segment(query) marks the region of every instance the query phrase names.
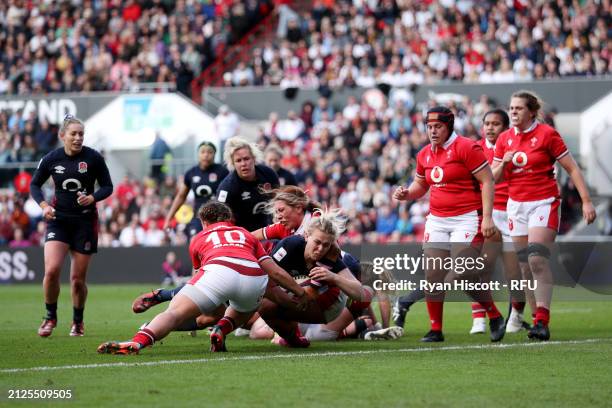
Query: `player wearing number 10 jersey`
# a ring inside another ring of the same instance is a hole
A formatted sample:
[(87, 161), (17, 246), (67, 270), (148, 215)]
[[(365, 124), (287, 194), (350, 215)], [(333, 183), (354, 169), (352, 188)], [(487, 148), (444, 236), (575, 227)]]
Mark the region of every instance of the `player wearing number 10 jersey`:
[(217, 202), (209, 202), (200, 209), (199, 216), (205, 229), (194, 237), (190, 245), (190, 253), (196, 273), (187, 285), (174, 297), (166, 311), (156, 316), (146, 327), (142, 329), (129, 342), (106, 342), (99, 346), (98, 353), (125, 354), (133, 354), (163, 338), (186, 321), (194, 319), (201, 314), (212, 314), (218, 307), (226, 302), (230, 305), (211, 333), (211, 351), (225, 351), (225, 336), (235, 328), (244, 324), (259, 307), (265, 292), (269, 275), (279, 284), (297, 296), (298, 308), (306, 302), (305, 291), (267, 255), (260, 242), (243, 228), (232, 225), (233, 214), (227, 205)]

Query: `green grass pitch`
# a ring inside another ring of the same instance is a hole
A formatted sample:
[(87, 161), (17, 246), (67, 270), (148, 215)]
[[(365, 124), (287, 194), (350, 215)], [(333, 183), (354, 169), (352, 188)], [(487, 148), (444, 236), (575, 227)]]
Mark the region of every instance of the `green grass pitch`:
[[(360, 407), (555, 406), (610, 406), (612, 402), (612, 323), (610, 319), (611, 302), (556, 302), (553, 306), (551, 328), (553, 341), (543, 344), (528, 341), (525, 333), (508, 334), (500, 346), (490, 344), (487, 335), (471, 336), (467, 334), (471, 325), (470, 306), (466, 303), (445, 304), (445, 342), (438, 345), (422, 345), (418, 340), (428, 329), (424, 304), (416, 304), (408, 315), (405, 336), (397, 341), (364, 342), (358, 340), (314, 343), (306, 350), (281, 349), (265, 341), (256, 341), (230, 336), (227, 341), (229, 353), (212, 354), (208, 350), (208, 339), (204, 331), (192, 338), (186, 333), (174, 333), (162, 342), (136, 356), (97, 355), (96, 347), (105, 340), (128, 340), (140, 325), (163, 308), (159, 306), (139, 316), (131, 313), (131, 302), (135, 296), (154, 287), (131, 285), (90, 285), (85, 317), (86, 335), (82, 338), (68, 337), (71, 314), (69, 287), (63, 286), (60, 298), (58, 327), (50, 338), (42, 339), (35, 334), (43, 313), (42, 288), (38, 286), (0, 286), (0, 406), (133, 407), (151, 406), (158, 407), (328, 407), (335, 406)], [(7, 398), (13, 389), (72, 389), (73, 400), (17, 400)], [(499, 306), (505, 312), (507, 304)]]

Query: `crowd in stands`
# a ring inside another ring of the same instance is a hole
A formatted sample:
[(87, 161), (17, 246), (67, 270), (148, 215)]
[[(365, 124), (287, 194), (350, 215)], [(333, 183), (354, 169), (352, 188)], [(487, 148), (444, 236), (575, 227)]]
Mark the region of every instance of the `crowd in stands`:
[[(407, 107), (413, 99), (400, 98), (389, 105), (380, 90), (373, 90), (360, 100), (350, 96), (345, 106), (333, 107), (324, 96), (315, 103), (305, 103), (300, 112), (290, 112), (282, 119), (274, 111), (261, 128), (258, 142), (262, 149), (275, 145), (274, 150), (282, 149), (281, 167), (293, 172), (298, 184), (306, 190), (312, 199), (324, 205), (343, 208), (350, 222), (341, 242), (356, 244), (364, 242), (404, 242), (417, 241), (421, 238), (428, 209), (428, 197), (412, 203), (391, 201), (391, 195), (395, 186), (409, 183), (414, 174), (416, 153), (428, 143), (423, 122), (423, 112), (436, 102), (432, 100), (422, 106)], [(115, 191), (112, 197), (98, 204), (100, 219), (99, 247), (159, 246), (167, 244), (183, 246), (188, 242), (184, 229), (190, 218), (189, 214), (177, 221), (170, 232), (161, 229), (181, 178), (168, 175), (159, 182), (152, 178), (138, 179), (127, 177), (120, 181), (115, 180)], [(27, 191), (14, 187), (0, 192), (0, 245), (19, 246), (40, 245), (44, 236), (44, 225), (38, 205), (27, 195)], [(445, 101), (456, 114), (455, 127), (456, 132), (478, 140), (481, 116), (496, 105), (484, 95), (480, 100), (474, 102), (467, 98)], [(563, 186), (563, 219), (562, 232), (568, 231), (580, 215), (580, 201), (571, 182)], [(46, 194), (50, 196), (53, 190), (47, 189)]]
[(273, 6), (271, 0), (223, 0), (212, 2), (185, 0), (86, 0), (80, 1), (9, 0), (0, 2), (0, 95), (24, 95), (63, 92), (135, 90), (142, 83), (176, 83), (176, 89), (190, 96), (190, 84), (215, 58), (217, 53), (225, 46), (236, 42), (255, 24), (271, 11)]
[(38, 160), (52, 149), (57, 144), (57, 126), (52, 126), (45, 120), (39, 121), (36, 112), (32, 111), (27, 117), (24, 117), (23, 110), (20, 109), (13, 112), (6, 110), (0, 111), (0, 165), (11, 163), (26, 162), (33, 162)]
[[(241, 63), (225, 79), (227, 85), (280, 85), (286, 88), (317, 87), (322, 91), (340, 86), (360, 86), (371, 89), (361, 101), (350, 96), (345, 106), (332, 106), (323, 91), (319, 100), (303, 104), (301, 112), (272, 112), (260, 132), (259, 142), (263, 148), (273, 144), (284, 150), (282, 166), (295, 174), (298, 183), (319, 203), (345, 208), (351, 222), (343, 240), (353, 243), (419, 240), (428, 210), (427, 199), (400, 205), (390, 200), (393, 186), (411, 181), (416, 153), (427, 143), (422, 117), (427, 105), (416, 107), (410, 85), (453, 79), (479, 83), (506, 82), (577, 75), (597, 75), (611, 73), (612, 39), (609, 1), (535, 1), (409, 0), (329, 1), (315, 0), (310, 10), (299, 16), (283, 5), (285, 26), (280, 40), (255, 50), (250, 64)], [(141, 82), (176, 82), (178, 90), (188, 95), (190, 81), (212, 62), (218, 50), (240, 38), (272, 8), (272, 0), (202, 2), (189, 0), (87, 0), (72, 2), (10, 0), (0, 4), (0, 95), (26, 95), (53, 92), (135, 89)], [(100, 204), (100, 246), (183, 245), (187, 239), (179, 224), (170, 234), (160, 229), (177, 187), (175, 177), (167, 177), (161, 184), (152, 179), (122, 181), (111, 198)], [(40, 244), (45, 232), (38, 207), (27, 195), (28, 176), (16, 169), (1, 171), (0, 183), (0, 205), (0, 245), (20, 246)], [(0, 111), (0, 165), (37, 161), (57, 144), (57, 129), (31, 115), (16, 112)], [(484, 96), (478, 102), (466, 99), (445, 101), (456, 114), (455, 127), (460, 134), (478, 139), (481, 116), (496, 104)], [(564, 185), (564, 231), (572, 225), (579, 204), (574, 187)]]
[(281, 85), (286, 87), (357, 86), (370, 87), (381, 83), (398, 86), (454, 80), (476, 83), (508, 82), (571, 76), (609, 75), (612, 65), (611, 5), (609, 1), (584, 0), (531, 1), (417, 0), (363, 0), (314, 1), (311, 8), (300, 15), (290, 10), (285, 1), (261, 0), (222, 0), (211, 2), (188, 0), (86, 0), (80, 1), (8, 0), (0, 3), (0, 95), (23, 95), (62, 92), (137, 90), (144, 83), (174, 83), (176, 88), (187, 96), (191, 93), (190, 84), (225, 48), (241, 38), (279, 3), (278, 9), (282, 14), (279, 40), (255, 49), (251, 63), (240, 63), (224, 76), (226, 85)]
[(417, 0), (330, 1), (314, 0), (312, 9), (300, 15), (287, 10), (283, 19), (287, 23), (280, 32), (281, 38), (255, 50), (250, 64), (242, 63), (226, 75), (225, 86), (258, 85), (279, 85), (283, 87), (355, 86), (370, 87), (380, 84), (406, 87), (455, 80), (471, 83), (503, 83), (563, 77), (604, 75), (612, 72), (612, 4), (608, 1), (584, 0), (531, 1)]

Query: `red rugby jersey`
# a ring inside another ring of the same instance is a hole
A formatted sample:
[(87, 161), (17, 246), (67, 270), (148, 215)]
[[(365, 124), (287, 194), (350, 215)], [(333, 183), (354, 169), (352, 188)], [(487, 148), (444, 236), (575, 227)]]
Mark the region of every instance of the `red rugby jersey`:
[(482, 200), (479, 182), (474, 178), (473, 174), (488, 166), (482, 147), (472, 140), (453, 133), (445, 143), (434, 150), (433, 146), (426, 146), (417, 154), (417, 163), (416, 176), (425, 180), (430, 187), (430, 210), (433, 215), (443, 217), (457, 216), (482, 209)]
[[(507, 170), (504, 173), (504, 180), (500, 182), (495, 184), (495, 191), (493, 207), (495, 209), (503, 211), (506, 211), (508, 198), (508, 193)], [(495, 145), (490, 143), (487, 139), (483, 137), (482, 139), (477, 142), (483, 149), (486, 159), (491, 166), (494, 157)]]
[(569, 154), (567, 146), (557, 131), (548, 125), (535, 122), (529, 129), (521, 133), (515, 128), (509, 129), (501, 134), (496, 142), (494, 160), (501, 162), (506, 151), (514, 151), (513, 160), (506, 165), (508, 171), (505, 175), (509, 185), (509, 197), (518, 202), (536, 201), (559, 196), (559, 191), (554, 172), (554, 162)]
[[(209, 263), (220, 264), (228, 267), (243, 275), (258, 276), (267, 274), (259, 266), (259, 262), (269, 257), (260, 242), (249, 232), (228, 222), (219, 222), (211, 225), (199, 233), (192, 239), (189, 249), (194, 269), (200, 269)], [(199, 271), (196, 277), (204, 272)]]
[(306, 226), (307, 226), (312, 216), (312, 214), (308, 211), (306, 211), (303, 219), (300, 225), (296, 230), (292, 230), (280, 223), (271, 224), (263, 228), (263, 235), (265, 240), (279, 239), (279, 240), (287, 237), (291, 235), (304, 235)]

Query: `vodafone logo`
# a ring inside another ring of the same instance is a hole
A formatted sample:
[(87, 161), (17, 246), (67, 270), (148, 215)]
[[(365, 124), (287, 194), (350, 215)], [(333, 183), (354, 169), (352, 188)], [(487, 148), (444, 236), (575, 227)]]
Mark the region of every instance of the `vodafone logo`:
[(440, 183), (442, 181), (444, 173), (442, 168), (438, 166), (434, 166), (430, 174), (431, 180), (436, 183)]
[(513, 155), (512, 162), (516, 167), (523, 167), (528, 164), (527, 163), (527, 157), (526, 153), (522, 152), (517, 152)]

